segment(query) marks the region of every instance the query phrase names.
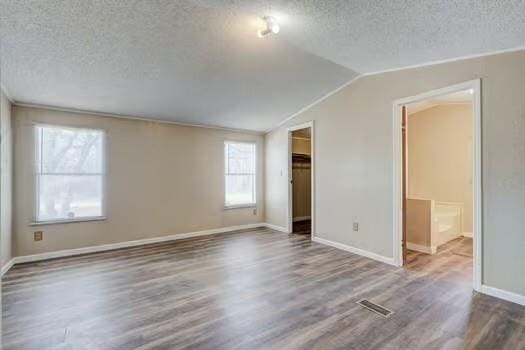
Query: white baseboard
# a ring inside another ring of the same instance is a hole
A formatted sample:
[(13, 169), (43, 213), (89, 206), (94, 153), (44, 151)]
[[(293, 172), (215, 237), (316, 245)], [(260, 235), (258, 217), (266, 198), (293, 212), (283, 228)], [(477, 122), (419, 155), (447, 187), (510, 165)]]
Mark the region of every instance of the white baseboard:
[(429, 246), (421, 245), (409, 242), (407, 242), (407, 249), (408, 249), (424, 253), (429, 254), (435, 254), (437, 251), (437, 247), (433, 246)]
[(11, 258), (6, 264), (2, 266), (0, 274), (0, 276), (3, 276), (15, 263), (15, 258)]
[(341, 243), (335, 242), (318, 237), (313, 237), (313, 241), (336, 248), (369, 258), (382, 262), (387, 264), (396, 266), (394, 258), (387, 257), (371, 252), (358, 248), (346, 245)]
[(45, 260), (55, 258), (71, 256), (105, 251), (151, 244), (202, 236), (228, 232), (246, 229), (251, 229), (259, 227), (265, 227), (266, 223), (254, 223), (256, 224), (251, 224), (235, 226), (206, 230), (179, 234), (170, 235), (138, 240), (116, 243), (93, 246), (49, 252), (40, 254), (21, 256), (13, 258), (14, 264)]
[(281, 232), (286, 233), (290, 233), (288, 229), (284, 227), (279, 226), (267, 223), (261, 225), (271, 229)]
[[(57, 251), (32, 255), (15, 257), (9, 260), (1, 269), (2, 276), (14, 265), (20, 263), (30, 262), (77, 255), (91, 253), (100, 252), (117, 249), (171, 241), (214, 234), (223, 233), (246, 229), (251, 229), (259, 227), (266, 227), (281, 232), (288, 233), (288, 229), (268, 223), (256, 223), (251, 224), (227, 227), (186, 233), (151, 238), (124, 242)], [(386, 257), (361, 249), (317, 237), (313, 237), (313, 241), (373, 259), (387, 264), (396, 266), (393, 258)], [(525, 296), (486, 285), (482, 285), (480, 289), (481, 293), (519, 304), (525, 306)]]
[(293, 222), (295, 222), (309, 220), (311, 219), (311, 216), (303, 216), (301, 217), (297, 217), (293, 218)]
[(493, 287), (486, 285), (481, 285), (480, 292), (488, 295), (508, 301), (521, 305), (525, 305), (525, 295), (522, 295)]
[(473, 233), (471, 232), (464, 232), (463, 231), (462, 236), (468, 238), (473, 238)]

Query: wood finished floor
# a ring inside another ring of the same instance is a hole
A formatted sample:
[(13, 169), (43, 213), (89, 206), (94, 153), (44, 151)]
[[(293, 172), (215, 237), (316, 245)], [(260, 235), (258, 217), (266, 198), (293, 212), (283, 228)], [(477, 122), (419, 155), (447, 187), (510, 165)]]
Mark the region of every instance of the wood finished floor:
[[(410, 252), (407, 268), (398, 268), (310, 241), (306, 235), (289, 235), (266, 229), (250, 230), (107, 252), (14, 266), (3, 278), (2, 297), (3, 345), (6, 349), (322, 349), (525, 349), (525, 307), (472, 292), (468, 275), (472, 268), (470, 259), (445, 249), (433, 256)], [(355, 304), (362, 298), (369, 299), (395, 311), (387, 320)]]

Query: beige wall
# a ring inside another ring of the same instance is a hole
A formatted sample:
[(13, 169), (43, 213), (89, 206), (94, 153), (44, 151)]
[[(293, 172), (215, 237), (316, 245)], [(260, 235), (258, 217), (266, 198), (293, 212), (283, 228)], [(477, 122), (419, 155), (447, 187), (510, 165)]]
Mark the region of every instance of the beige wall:
[[(15, 147), (14, 230), (14, 254), (18, 256), (111, 243), (260, 222), (264, 221), (263, 190), (264, 138), (260, 135), (239, 133), (220, 130), (116, 118), (101, 117), (14, 106), (13, 111), (13, 126)], [(29, 226), (33, 216), (34, 182), (32, 172), (33, 126), (35, 122), (104, 129), (106, 133), (107, 153), (107, 221), (35, 226)], [(256, 141), (257, 145), (257, 214), (250, 208), (224, 210), (224, 147), (222, 143), (226, 140)], [(33, 242), (34, 230), (44, 230), (44, 241)]]
[(12, 173), (13, 169), (12, 162), (11, 111), (11, 104), (2, 90), (0, 90), (0, 135), (1, 139), (0, 150), (0, 233), (1, 259), (1, 265), (4, 266), (12, 257), (11, 247), (12, 245)]
[[(315, 234), (322, 238), (359, 248), (388, 257), (393, 256), (393, 204), (392, 101), (465, 81), (482, 78), (483, 215), (483, 284), (525, 295), (525, 276), (523, 269), (525, 258), (525, 217), (522, 212), (525, 206), (525, 100), (523, 93), (525, 82), (525, 51), (497, 55), (363, 77), (300, 114), (266, 136), (267, 173), (268, 194), (266, 205), (269, 210), (267, 222), (280, 226), (286, 225), (286, 211), (288, 199), (286, 193), (286, 127), (315, 119), (315, 195), (316, 201)], [(353, 221), (360, 222), (360, 230), (354, 233), (351, 226)]]
[(288, 181), (289, 177), (288, 172), (288, 133), (285, 129), (281, 129), (280, 132), (274, 132), (265, 135), (265, 216), (266, 222), (279, 227), (282, 230), (288, 230), (287, 226), (288, 216), (287, 206), (288, 196)]
[[(293, 218), (302, 218), (311, 216), (311, 164), (307, 164), (303, 162), (292, 163), (293, 193)], [(310, 139), (304, 138), (299, 138), (295, 137), (295, 133), (294, 131), (292, 141), (292, 153), (309, 154), (311, 153), (311, 144)]]
[(408, 146), (408, 198), (419, 198), (432, 199), (437, 201), (458, 202), (463, 204), (463, 232), (472, 232), (473, 223), (472, 208), (472, 197), (473, 153), (472, 134), (473, 120), (471, 103), (440, 105), (409, 115), (407, 140)]

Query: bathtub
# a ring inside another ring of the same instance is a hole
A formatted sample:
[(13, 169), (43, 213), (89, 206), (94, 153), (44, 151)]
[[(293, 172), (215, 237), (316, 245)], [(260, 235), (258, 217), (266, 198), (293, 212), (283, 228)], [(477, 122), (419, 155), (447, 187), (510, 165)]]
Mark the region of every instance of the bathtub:
[(438, 247), (452, 240), (462, 236), (462, 223), (463, 203), (436, 201), (431, 199), (409, 198), (407, 201), (407, 245), (408, 249), (434, 254)]
[(431, 234), (431, 245), (434, 247), (438, 247), (454, 239), (461, 237), (463, 231), (461, 226), (462, 222), (463, 203), (434, 201), (433, 222)]

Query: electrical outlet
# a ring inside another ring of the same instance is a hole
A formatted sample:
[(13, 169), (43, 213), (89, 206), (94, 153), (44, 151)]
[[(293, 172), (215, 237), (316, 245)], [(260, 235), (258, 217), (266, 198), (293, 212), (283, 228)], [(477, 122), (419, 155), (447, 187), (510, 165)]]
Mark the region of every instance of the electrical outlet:
[(34, 241), (42, 241), (43, 239), (43, 231), (35, 231), (34, 234)]
[(257, 215), (257, 210), (255, 207), (253, 210), (253, 215)]
[(353, 224), (353, 231), (357, 231), (355, 232), (359, 231), (359, 223), (355, 222)]

